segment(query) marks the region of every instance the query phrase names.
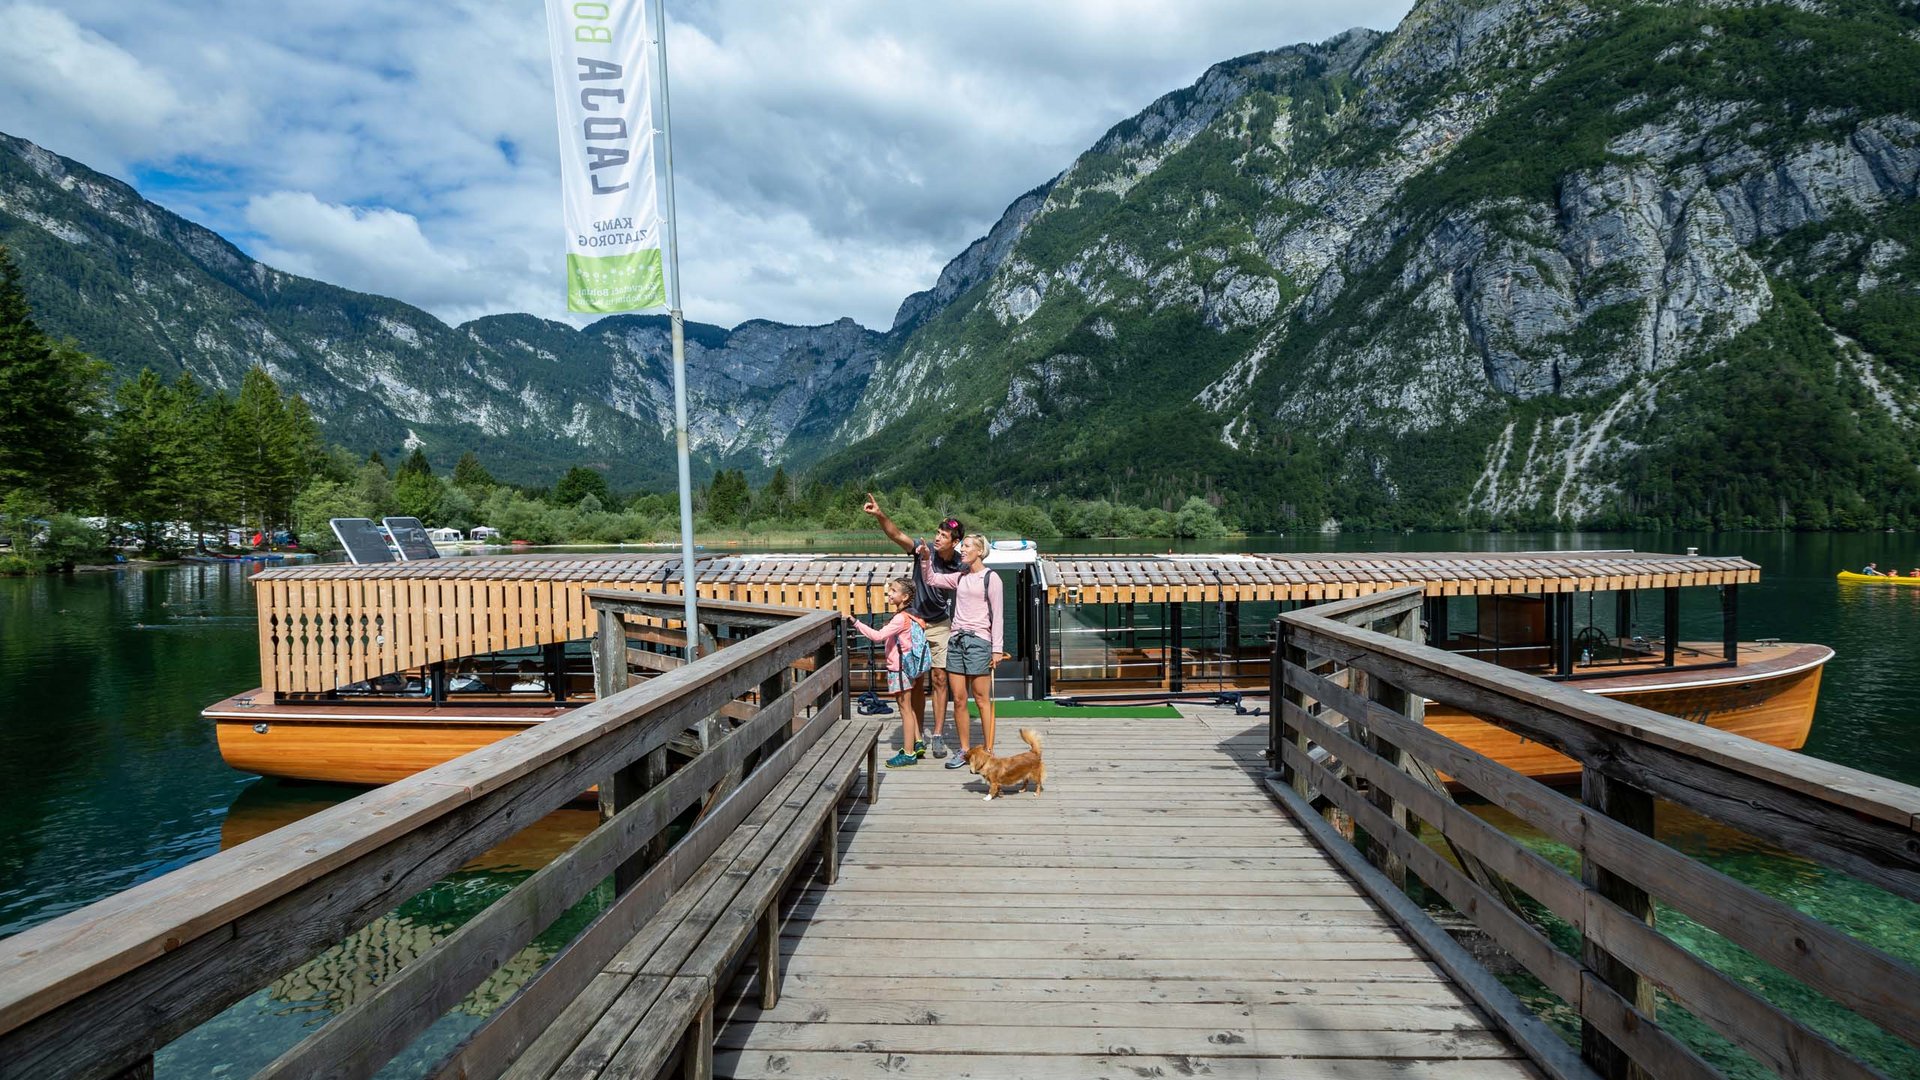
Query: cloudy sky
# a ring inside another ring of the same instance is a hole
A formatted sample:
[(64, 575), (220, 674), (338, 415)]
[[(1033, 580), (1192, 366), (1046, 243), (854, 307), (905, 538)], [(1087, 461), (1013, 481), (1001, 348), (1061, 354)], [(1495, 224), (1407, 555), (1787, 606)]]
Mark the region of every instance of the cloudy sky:
[[(0, 0), (0, 128), (131, 182), (150, 198), (220, 232), (271, 266), (417, 304), (453, 322), (504, 310), (565, 318), (555, 122), (542, 4), (535, 0), (452, 0), (430, 4), (337, 0), (316, 4), (263, 4), (251, 0)], [(1056, 174), (1106, 129), (1226, 58), (1332, 35), (1353, 25), (1392, 28), (1411, 0), (1046, 0), (922, 4), (888, 0), (669, 0), (668, 27), (685, 311), (690, 319), (725, 325), (756, 317), (809, 325), (845, 316), (885, 329), (905, 294), (931, 285), (943, 264), (986, 230), (1013, 198)]]

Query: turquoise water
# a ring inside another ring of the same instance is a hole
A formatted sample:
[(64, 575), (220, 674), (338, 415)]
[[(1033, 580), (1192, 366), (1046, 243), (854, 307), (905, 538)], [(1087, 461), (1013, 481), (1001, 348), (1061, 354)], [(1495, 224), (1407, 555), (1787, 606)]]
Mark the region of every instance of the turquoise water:
[[(221, 850), (223, 836), (236, 841), (351, 795), (351, 790), (267, 782), (226, 768), (198, 709), (237, 690), (259, 685), (251, 588), (241, 567), (195, 565), (0, 581), (0, 813), (0, 937), (10, 934)], [(1503, 550), (1613, 547), (1744, 555), (1764, 566), (1764, 582), (1741, 590), (1742, 636), (1821, 642), (1835, 647), (1807, 753), (1910, 783), (1920, 780), (1920, 588), (1836, 586), (1833, 573), (1871, 561), (1904, 567), (1920, 564), (1920, 539), (1896, 535), (1646, 534), (1410, 535), (1248, 538), (1208, 550)], [(256, 1069), (528, 874), (590, 818), (556, 821), (544, 841), (496, 852), (423, 894), (332, 952), (256, 993), (160, 1055), (162, 1075), (191, 1076)], [(1666, 814), (1661, 837), (1748, 882), (1920, 964), (1920, 918), (1907, 903), (1730, 835)], [(447, 1019), (391, 1072), (403, 1075), (459, 1035), (565, 939), (572, 923), (544, 937)], [(1799, 1000), (1808, 993), (1664, 910), (1662, 926), (1777, 1001)], [(1165, 541), (1126, 545), (1047, 543), (1049, 551), (1166, 550)], [(1717, 621), (1705, 609), (1687, 614), (1693, 635), (1717, 638)], [(1831, 1007), (1810, 999), (1799, 1006), (1823, 1025), (1847, 1025)], [(1893, 1056), (1886, 1067), (1894, 1074), (1920, 1075), (1920, 1061)]]

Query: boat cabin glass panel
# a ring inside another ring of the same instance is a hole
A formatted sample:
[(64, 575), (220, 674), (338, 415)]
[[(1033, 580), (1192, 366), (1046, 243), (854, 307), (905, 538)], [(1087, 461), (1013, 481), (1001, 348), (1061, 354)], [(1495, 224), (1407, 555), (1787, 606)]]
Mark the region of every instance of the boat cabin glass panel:
[(1554, 679), (1606, 678), (1634, 672), (1734, 665), (1738, 660), (1737, 585), (1706, 589), (1606, 590), (1567, 593), (1429, 597), (1423, 611), (1424, 630), (1431, 645), (1507, 668)]

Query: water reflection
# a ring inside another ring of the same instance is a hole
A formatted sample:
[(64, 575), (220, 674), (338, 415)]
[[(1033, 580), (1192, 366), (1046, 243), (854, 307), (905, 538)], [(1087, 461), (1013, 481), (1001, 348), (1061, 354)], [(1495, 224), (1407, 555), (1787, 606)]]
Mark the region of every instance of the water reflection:
[[(363, 788), (264, 778), (242, 790), (227, 809), (220, 831), (220, 850), (226, 850), (296, 822), (366, 792)], [(557, 810), (478, 856), (462, 867), (462, 871), (510, 873), (536, 871), (582, 838), (598, 824), (598, 810), (583, 804)]]
[[(597, 826), (597, 810), (572, 806), (555, 812), (472, 860), (451, 875), (284, 975), (166, 1048), (156, 1061), (164, 1075), (193, 1075), (256, 1071), (333, 1017), (369, 998), (396, 974)], [(518, 991), (611, 897), (597, 891), (491, 974), (409, 1050), (390, 1064), (384, 1074), (412, 1076)], [(220, 828), (220, 846), (223, 851), (256, 839), (363, 793), (357, 788), (262, 779), (241, 792), (228, 809)]]

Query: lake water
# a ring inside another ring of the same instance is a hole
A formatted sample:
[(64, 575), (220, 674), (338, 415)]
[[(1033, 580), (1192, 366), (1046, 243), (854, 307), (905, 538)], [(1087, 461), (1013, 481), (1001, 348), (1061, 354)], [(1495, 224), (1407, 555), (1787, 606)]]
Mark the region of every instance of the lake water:
[[(0, 938), (92, 902), (354, 794), (350, 789), (281, 784), (234, 772), (222, 763), (200, 708), (259, 681), (252, 590), (241, 566), (187, 566), (0, 581), (0, 868)], [(1884, 566), (1920, 566), (1920, 540), (1906, 535), (1567, 534), (1249, 537), (1205, 550), (1504, 550), (1612, 548), (1742, 555), (1763, 565), (1763, 583), (1740, 590), (1741, 636), (1817, 642), (1834, 646), (1807, 754), (1920, 785), (1920, 588), (1837, 586), (1833, 573), (1873, 560)], [(577, 811), (484, 858), (171, 1046), (158, 1059), (163, 1075), (245, 1074), (256, 1069), (535, 869), (591, 823), (590, 812)], [(1920, 964), (1920, 919), (1913, 906), (1722, 832), (1667, 814), (1661, 821), (1662, 838), (1700, 854), (1722, 869)], [(401, 1076), (459, 1036), (571, 934), (584, 910), (521, 955), (389, 1071)], [(1717, 938), (1662, 910), (1662, 925), (1698, 951), (1739, 971), (1775, 1001), (1810, 998)], [(1891, 1075), (1920, 1075), (1920, 1059), (1809, 999), (1806, 1014), (1847, 1041), (1879, 1054)], [(1164, 541), (1133, 544), (1047, 542), (1048, 551), (1166, 550)], [(1502, 822), (1569, 866), (1573, 856)], [(1718, 637), (1718, 625), (1701, 622), (1688, 636)]]

